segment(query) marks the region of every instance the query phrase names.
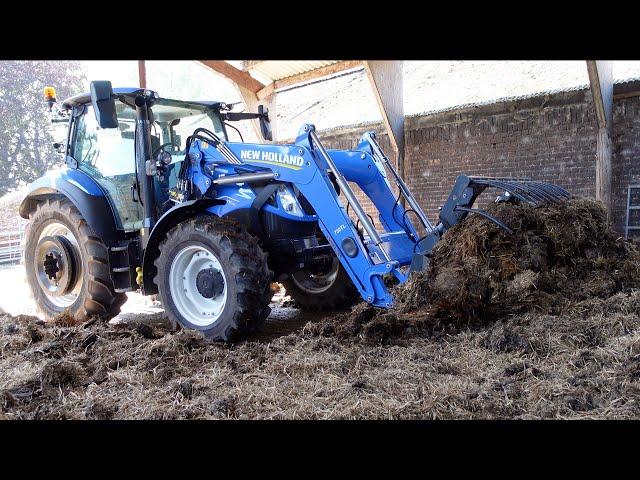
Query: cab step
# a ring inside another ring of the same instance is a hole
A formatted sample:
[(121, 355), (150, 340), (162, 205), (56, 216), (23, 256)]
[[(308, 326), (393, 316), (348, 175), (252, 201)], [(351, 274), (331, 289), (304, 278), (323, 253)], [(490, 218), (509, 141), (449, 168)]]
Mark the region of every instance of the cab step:
[(109, 254), (110, 270), (115, 292), (122, 293), (135, 290), (139, 288), (136, 282), (136, 267), (141, 265), (138, 240), (131, 240), (109, 248)]

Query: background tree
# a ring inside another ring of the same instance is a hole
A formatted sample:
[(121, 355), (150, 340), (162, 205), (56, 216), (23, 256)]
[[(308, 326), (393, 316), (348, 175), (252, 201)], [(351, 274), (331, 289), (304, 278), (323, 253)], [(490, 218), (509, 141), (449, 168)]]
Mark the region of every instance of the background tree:
[(74, 61), (0, 61), (0, 136), (0, 172), (0, 196), (13, 189), (34, 180), (56, 164), (61, 164), (62, 157), (53, 150), (52, 143), (61, 139), (53, 137), (53, 126), (47, 113), (48, 108), (43, 99), (43, 88), (48, 85), (56, 87), (59, 101), (85, 90), (85, 74), (80, 62)]

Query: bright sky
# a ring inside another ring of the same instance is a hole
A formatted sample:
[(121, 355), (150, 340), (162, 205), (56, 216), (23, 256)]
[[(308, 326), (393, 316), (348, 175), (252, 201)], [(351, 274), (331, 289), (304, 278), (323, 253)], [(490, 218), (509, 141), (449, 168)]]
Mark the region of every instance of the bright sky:
[[(161, 96), (180, 99), (203, 100), (218, 100), (232, 103), (241, 101), (234, 86), (229, 80), (194, 61), (146, 61), (147, 83), (148, 88), (157, 91)], [(139, 86), (137, 61), (85, 61), (87, 81), (87, 90), (89, 86), (89, 82), (93, 80), (110, 80), (114, 87), (135, 87)]]
[(87, 90), (89, 87), (88, 82), (95, 80), (110, 80), (114, 87), (125, 87), (129, 86), (133, 87), (138, 86), (138, 79), (137, 62), (133, 61), (86, 61), (82, 62), (86, 68), (87, 84)]

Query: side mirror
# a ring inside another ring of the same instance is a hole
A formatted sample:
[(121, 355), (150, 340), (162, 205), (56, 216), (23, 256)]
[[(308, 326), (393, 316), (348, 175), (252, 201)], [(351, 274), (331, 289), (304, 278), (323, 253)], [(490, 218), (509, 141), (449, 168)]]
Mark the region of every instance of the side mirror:
[(270, 122), (268, 115), (268, 109), (265, 109), (263, 105), (258, 105), (258, 112), (260, 115), (260, 123), (261, 133), (264, 139), (269, 141), (273, 140), (272, 134), (272, 130)]
[(103, 129), (112, 128), (117, 128), (118, 126), (115, 103), (113, 96), (112, 86), (110, 81), (92, 81), (90, 85), (91, 97), (92, 104), (98, 125)]

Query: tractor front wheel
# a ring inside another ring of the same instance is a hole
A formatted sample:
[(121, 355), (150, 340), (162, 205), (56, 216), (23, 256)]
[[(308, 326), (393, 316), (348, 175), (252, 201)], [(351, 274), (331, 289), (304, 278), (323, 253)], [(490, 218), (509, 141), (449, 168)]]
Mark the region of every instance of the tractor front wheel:
[(171, 320), (187, 328), (201, 331), (211, 340), (234, 341), (253, 333), (260, 327), (270, 312), (269, 303), (273, 294), (270, 289), (271, 273), (267, 266), (267, 257), (255, 238), (236, 222), (211, 216), (202, 216), (180, 223), (170, 230), (160, 246), (160, 254), (154, 263), (158, 273), (155, 279), (166, 312)]

